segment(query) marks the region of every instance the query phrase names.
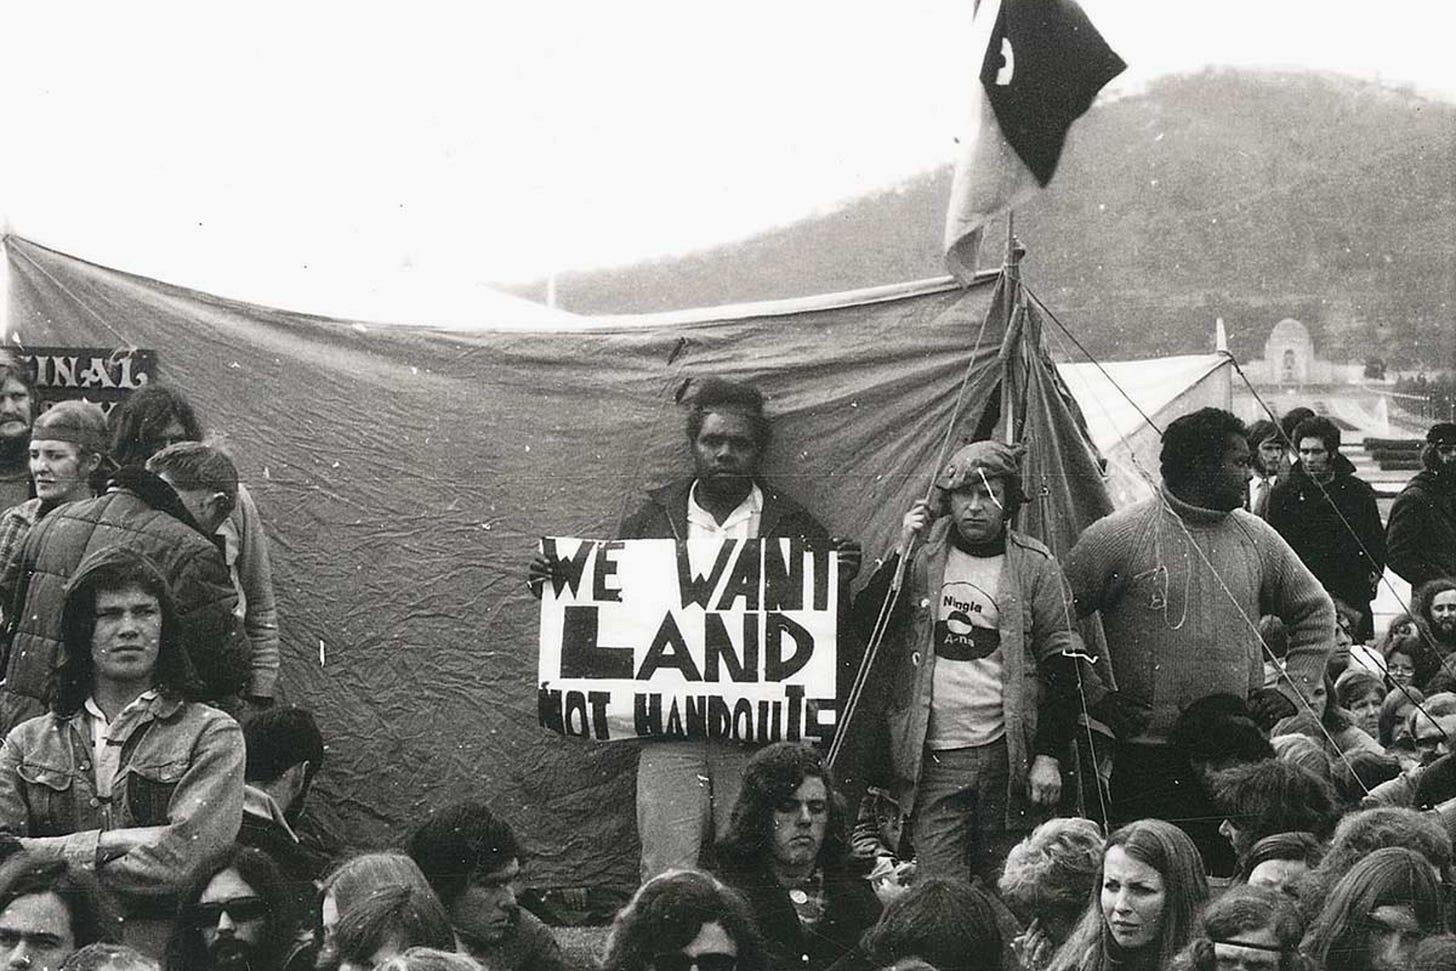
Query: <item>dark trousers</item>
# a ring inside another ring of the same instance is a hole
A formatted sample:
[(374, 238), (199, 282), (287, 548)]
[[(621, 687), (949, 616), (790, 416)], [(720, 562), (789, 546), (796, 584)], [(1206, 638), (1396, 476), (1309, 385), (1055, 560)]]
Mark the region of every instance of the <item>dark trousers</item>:
[(1119, 742), (1116, 746), (1110, 783), (1110, 813), (1114, 827), (1145, 818), (1158, 818), (1174, 823), (1192, 839), (1202, 856), (1207, 873), (1217, 876), (1230, 876), (1236, 871), (1237, 861), (1232, 846), (1218, 830), (1223, 818), (1199, 779), (1195, 778), (1186, 760), (1171, 746)]

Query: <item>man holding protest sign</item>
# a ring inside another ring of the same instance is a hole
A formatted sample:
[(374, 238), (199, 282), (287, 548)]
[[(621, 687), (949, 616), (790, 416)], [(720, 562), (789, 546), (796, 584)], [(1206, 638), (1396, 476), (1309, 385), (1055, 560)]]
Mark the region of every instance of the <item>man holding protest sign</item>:
[[(839, 583), (847, 583), (859, 570), (861, 554), (858, 542), (834, 539), (812, 514), (758, 476), (771, 431), (761, 391), (749, 385), (712, 377), (697, 381), (688, 400), (687, 432), (694, 462), (694, 475), (650, 492), (642, 506), (625, 520), (617, 533), (621, 540), (667, 539), (682, 542), (788, 539), (838, 552)], [(642, 743), (637, 782), (637, 817), (642, 846), (641, 872), (644, 880), (670, 869), (697, 866), (702, 847), (726, 831), (729, 815), (740, 790), (744, 766), (757, 747), (723, 738), (688, 738)], [(531, 562), (531, 589), (539, 595), (547, 579), (561, 580), (561, 563), (543, 552)], [(747, 562), (760, 556), (740, 547), (738, 561)]]
[[(907, 533), (929, 532), (910, 560), (883, 645), (882, 668), (889, 683), (883, 713), (895, 796), (908, 821), (921, 875), (969, 879), (973, 873), (988, 878), (1009, 850), (1008, 831), (1030, 829), (1032, 806), (1055, 807), (1062, 793), (1060, 758), (1068, 745), (1080, 703), (1077, 694), (1079, 676), (1099, 719), (1120, 725), (1139, 716), (1097, 683), (1088, 664), (1078, 671), (1080, 644), (1059, 566), (1045, 545), (1008, 527), (1025, 496), (1019, 479), (1022, 448), (984, 440), (962, 447), (936, 478), (931, 502), (918, 501), (904, 517)], [(877, 609), (886, 595), (899, 558), (891, 558), (861, 596)]]

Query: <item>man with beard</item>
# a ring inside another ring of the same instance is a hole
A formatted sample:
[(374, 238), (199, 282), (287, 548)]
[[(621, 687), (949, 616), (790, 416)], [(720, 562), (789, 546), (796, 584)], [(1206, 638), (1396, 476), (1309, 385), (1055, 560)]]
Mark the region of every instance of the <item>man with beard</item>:
[(1360, 612), (1360, 623), (1352, 635), (1361, 643), (1373, 635), (1372, 601), (1385, 561), (1385, 537), (1372, 488), (1354, 475), (1354, 467), (1340, 452), (1341, 432), (1328, 418), (1318, 416), (1302, 420), (1292, 436), (1300, 458), (1272, 491), (1267, 518), (1332, 597)]
[(32, 495), (29, 459), (29, 446), (35, 406), (34, 384), (29, 369), (6, 352), (0, 352), (0, 511), (26, 501)]
[[(918, 877), (991, 880), (1014, 842), (1061, 799), (1062, 769), (1080, 704), (1076, 655), (1081, 651), (1059, 564), (1044, 544), (1009, 527), (1026, 498), (1020, 481), (1022, 447), (982, 440), (960, 448), (936, 477), (931, 502), (917, 501), (903, 520), (906, 531), (927, 534), (911, 555), (887, 629), (876, 683), (883, 684), (881, 713), (887, 729), (895, 799), (908, 818), (909, 837), (918, 857)], [(1092, 715), (1125, 734), (1139, 730), (1141, 713), (1095, 683), (1090, 666), (1081, 674)], [(867, 586), (855, 611), (877, 615), (899, 563), (897, 556), (885, 564)]]
[(1412, 597), (1424, 647), (1433, 648), (1444, 660), (1456, 652), (1456, 579), (1449, 577), (1441, 577), (1428, 582), (1416, 590)]
[[(1323, 683), (1326, 658), (1332, 646), (1335, 617), (1331, 598), (1272, 526), (1243, 509), (1250, 471), (1250, 451), (1243, 423), (1229, 412), (1206, 408), (1174, 420), (1164, 432), (1161, 455), (1162, 485), (1157, 495), (1090, 524), (1063, 562), (1079, 616), (1100, 612), (1114, 681), (1122, 694), (1153, 708), (1146, 731), (1117, 740), (1110, 789), (1113, 825), (1150, 816), (1177, 820), (1180, 790), (1193, 783), (1178, 751), (1168, 741), (1179, 712), (1201, 697), (1222, 692), (1247, 701), (1256, 720), (1266, 729), (1282, 716), (1309, 709), (1307, 701)], [(1263, 688), (1265, 651), (1257, 626), (1265, 613), (1281, 618), (1289, 641), (1282, 663), (1286, 675), (1277, 688)]]
[(747, 900), (770, 957), (770, 968), (822, 971), (848, 953), (879, 916), (880, 903), (866, 880), (849, 870), (848, 827), (844, 805), (819, 754), (806, 745), (783, 742), (764, 747), (749, 761), (726, 838), (718, 844), (713, 873)]
[[(862, 551), (856, 541), (829, 538), (828, 532), (812, 514), (758, 475), (771, 435), (762, 392), (749, 385), (712, 377), (695, 381), (688, 401), (687, 432), (696, 474), (650, 492), (641, 507), (624, 521), (617, 534), (620, 539), (666, 538), (680, 541), (767, 538), (797, 538), (833, 546), (840, 554), (840, 582), (845, 585), (858, 573)], [(697, 867), (702, 846), (724, 832), (752, 747), (726, 740), (686, 739), (642, 742), (637, 777), (637, 823), (642, 846), (641, 875), (643, 880), (671, 869)], [(531, 563), (529, 583), (538, 596), (553, 567), (540, 553)]]
[(1442, 422), (1430, 426), (1421, 455), (1423, 469), (1412, 478), (1394, 501), (1386, 530), (1388, 561), (1391, 568), (1414, 588), (1439, 577), (1456, 576), (1456, 422)]
[(280, 971), (313, 967), (313, 958), (308, 945), (300, 940), (298, 922), (276, 866), (263, 851), (234, 845), (201, 865), (182, 898), (172, 935), (167, 946), (167, 967), (192, 971)]

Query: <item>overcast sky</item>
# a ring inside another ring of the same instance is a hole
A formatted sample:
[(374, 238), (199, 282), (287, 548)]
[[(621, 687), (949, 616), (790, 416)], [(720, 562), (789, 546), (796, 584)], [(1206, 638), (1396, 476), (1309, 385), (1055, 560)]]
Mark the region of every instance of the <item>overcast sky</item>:
[[(1, 108), (0, 211), (16, 233), (99, 262), (214, 291), (307, 310), (314, 289), (393, 279), (467, 300), (472, 287), (704, 247), (798, 218), (948, 161), (976, 58), (960, 41), (969, 32), (970, 0), (738, 0), (730, 5), (658, 0), (514, 0), (481, 4), (206, 4), (6, 5)], [(1132, 68), (1113, 88), (1131, 92), (1154, 76), (1216, 64), (1336, 70), (1405, 85), (1435, 97), (1456, 101), (1456, 59), (1449, 51), (1456, 15), (1449, 0), (1085, 0), (1084, 7)]]

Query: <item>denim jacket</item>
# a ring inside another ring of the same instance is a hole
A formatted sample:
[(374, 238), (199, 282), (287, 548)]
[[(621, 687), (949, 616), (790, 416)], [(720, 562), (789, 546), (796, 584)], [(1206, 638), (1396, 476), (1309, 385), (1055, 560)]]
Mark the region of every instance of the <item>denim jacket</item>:
[[(192, 867), (236, 838), (241, 823), (245, 753), (241, 729), (230, 716), (209, 706), (157, 696), (121, 729), (122, 754), (110, 801), (97, 798), (90, 731), (84, 711), (65, 718), (50, 712), (22, 723), (8, 734), (0, 751), (0, 830), (23, 838), (25, 847), (45, 858), (62, 859), (76, 867), (94, 871), (104, 886), (120, 894), (130, 911), (146, 897), (163, 904), (179, 891)], [(98, 844), (102, 831), (136, 828), (137, 846), (110, 859), (99, 859)]]

